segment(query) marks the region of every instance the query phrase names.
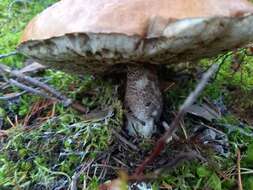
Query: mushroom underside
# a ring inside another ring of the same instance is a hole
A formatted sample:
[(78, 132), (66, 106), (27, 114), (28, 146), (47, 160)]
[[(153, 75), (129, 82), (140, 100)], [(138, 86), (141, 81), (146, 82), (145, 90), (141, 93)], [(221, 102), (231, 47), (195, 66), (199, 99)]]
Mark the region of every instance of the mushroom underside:
[[(159, 120), (162, 108), (162, 102), (161, 93), (159, 89), (157, 74), (151, 65), (158, 65), (175, 64), (188, 61), (194, 61), (202, 58), (211, 57), (226, 51), (243, 46), (253, 41), (253, 15), (231, 18), (225, 17), (183, 19), (170, 24), (157, 36), (144, 38), (137, 35), (133, 36), (128, 36), (124, 34), (73, 33), (48, 39), (32, 40), (20, 44), (18, 51), (42, 63), (54, 68), (68, 72), (78, 74), (90, 73), (100, 75), (108, 74), (115, 70), (120, 69), (122, 65), (128, 67), (125, 100), (125, 105), (129, 111), (127, 114), (127, 127), (130, 133), (134, 135), (139, 134), (146, 137), (151, 136), (155, 130), (155, 121)], [(144, 64), (149, 66), (143, 67)]]
[(127, 65), (131, 63), (170, 64), (175, 64), (187, 61), (194, 61), (202, 58), (211, 57), (223, 52), (245, 45), (253, 41), (253, 15), (238, 17), (223, 17), (201, 18), (194, 18), (179, 20), (169, 24), (156, 36), (148, 36), (144, 37), (137, 35), (132, 36), (116, 33), (106, 33), (78, 32), (67, 34), (63, 36), (58, 36), (47, 39), (33, 39), (21, 43), (18, 48), (18, 51), (38, 61), (51, 67), (73, 73), (79, 74), (90, 73), (99, 75), (109, 73), (112, 69), (117, 71), (118, 65)]

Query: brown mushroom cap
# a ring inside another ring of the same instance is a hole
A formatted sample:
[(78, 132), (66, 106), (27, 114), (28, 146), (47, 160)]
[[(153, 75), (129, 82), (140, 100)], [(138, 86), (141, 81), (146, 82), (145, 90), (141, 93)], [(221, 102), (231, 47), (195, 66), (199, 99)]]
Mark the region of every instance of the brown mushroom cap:
[(253, 41), (253, 5), (245, 0), (140, 0), (62, 0), (45, 10), (31, 21), (26, 28), (21, 39), (21, 43), (18, 48), (19, 51), (43, 63), (48, 64), (53, 67), (76, 73), (90, 72), (93, 73), (101, 73), (109, 71), (113, 65), (135, 63), (168, 64), (184, 61), (188, 61), (213, 56), (223, 51), (239, 47)]

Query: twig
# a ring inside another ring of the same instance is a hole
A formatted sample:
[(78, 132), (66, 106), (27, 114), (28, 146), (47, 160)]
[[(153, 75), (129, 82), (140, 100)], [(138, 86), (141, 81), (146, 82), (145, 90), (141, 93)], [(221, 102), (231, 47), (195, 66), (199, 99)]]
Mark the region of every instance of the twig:
[(44, 90), (46, 92), (51, 94), (59, 100), (64, 103), (65, 106), (69, 106), (72, 102), (72, 101), (63, 95), (62, 94), (51, 87), (29, 76), (27, 76), (22, 73), (18, 71), (13, 71), (8, 67), (4, 65), (0, 64), (0, 70), (9, 74), (12, 76), (16, 77), (20, 80), (22, 80), (30, 84), (40, 88)]
[(27, 74), (31, 74), (29, 73), (33, 74), (37, 73), (41, 71), (43, 71), (47, 68), (45, 66), (31, 60), (27, 60), (26, 62), (28, 65), (19, 70), (20, 73)]
[(241, 172), (241, 175), (252, 174), (253, 174), (253, 171), (250, 171), (246, 172)]
[(81, 112), (82, 113), (86, 113), (87, 111), (87, 109), (77, 102), (75, 101), (74, 100), (70, 106), (77, 111)]
[[(21, 126), (27, 127), (29, 123), (31, 118), (36, 115), (37, 115), (37, 118), (39, 113), (40, 115), (41, 111), (45, 110), (50, 106), (54, 105), (55, 101), (49, 100), (44, 100), (42, 101), (38, 101), (33, 105), (31, 107), (29, 113), (27, 113), (23, 121), (23, 125)], [(40, 120), (43, 120), (43, 118), (40, 118)]]
[[(171, 138), (167, 140), (167, 143), (173, 139), (177, 141), (179, 141), (180, 138), (175, 134), (173, 134)], [(169, 125), (165, 120), (164, 122), (163, 120), (162, 125), (165, 129), (166, 130), (167, 130), (171, 127)]]
[(77, 182), (80, 176), (80, 174), (76, 172), (75, 172), (73, 176), (72, 175), (72, 180), (70, 186), (70, 188), (68, 189), (73, 190), (77, 190)]
[(0, 100), (5, 101), (9, 101), (17, 98), (26, 93), (26, 91), (24, 91), (13, 95), (9, 95), (0, 97)]
[(51, 97), (47, 94), (42, 92), (43, 91), (37, 90), (35, 89), (25, 85), (13, 79), (10, 79), (9, 82), (10, 84), (19, 88), (33, 94), (38, 95), (44, 98), (51, 99), (55, 100), (56, 99)]
[(6, 130), (0, 130), (0, 139), (3, 138), (8, 137), (8, 132), (7, 134)]
[[(253, 170), (251, 169), (244, 168), (240, 168), (240, 171), (241, 175), (253, 174)], [(233, 172), (235, 173), (230, 173), (226, 175), (229, 177), (234, 176), (239, 174), (237, 173), (239, 172)]]
[(238, 190), (243, 190), (242, 182), (241, 175), (241, 168), (240, 164), (241, 158), (241, 153), (239, 148), (238, 147), (237, 154), (237, 169), (238, 175), (237, 173), (238, 179)]
[(11, 71), (10, 73), (11, 75), (16, 77), (21, 80), (25, 81), (35, 86), (39, 87), (47, 92), (51, 94), (55, 97), (63, 102), (65, 106), (69, 106), (70, 105), (72, 101), (71, 100), (67, 98), (59, 92), (54, 89), (51, 87), (41, 82), (40, 81), (33, 78), (25, 75), (21, 73), (18, 71)]
[(224, 55), (218, 56), (215, 60), (215, 62), (219, 61), (220, 59), (221, 61), (218, 68), (216, 73), (213, 78), (213, 80), (216, 80), (217, 78), (217, 72), (218, 74), (221, 68), (226, 62), (225, 62), (227, 58), (229, 58), (232, 54), (233, 56), (233, 52), (230, 52)]
[(135, 145), (130, 142), (125, 138), (121, 135), (115, 130), (112, 128), (111, 129), (112, 133), (121, 141), (127, 145), (134, 150), (137, 151), (140, 149)]
[[(118, 163), (119, 164), (120, 164), (126, 168), (129, 168), (128, 165), (127, 165), (119, 159), (118, 158), (113, 156), (112, 159)], [(123, 169), (121, 168), (123, 167), (119, 168), (119, 169)]]
[(104, 165), (106, 166), (102, 166), (102, 170), (99, 176), (98, 177), (99, 181), (100, 179), (104, 179), (108, 171), (108, 167), (107, 167), (110, 160), (111, 154), (112, 153), (107, 153), (107, 156), (105, 160), (104, 161)]
[(11, 121), (11, 120), (8, 116), (6, 118), (9, 123), (13, 129), (14, 128), (17, 126)]
[(109, 168), (115, 170), (119, 170), (123, 168), (119, 167), (118, 167), (105, 164), (93, 164), (92, 167), (104, 167)]
[(82, 173), (84, 173), (84, 172), (88, 167), (89, 169), (91, 165), (94, 161), (94, 159), (91, 160), (86, 163), (88, 164), (84, 164), (82, 167), (79, 172), (75, 172), (71, 179), (72, 179), (68, 189), (71, 190), (75, 190), (79, 189), (77, 187), (78, 178), (79, 179)]
[(187, 98), (182, 106), (181, 106), (179, 111), (169, 128), (165, 133), (157, 142), (151, 153), (141, 164), (134, 172), (134, 176), (137, 176), (143, 173), (144, 170), (147, 165), (154, 161), (154, 160), (164, 149), (166, 145), (166, 143), (172, 136), (178, 128), (180, 123), (180, 121), (184, 116), (186, 112), (186, 111), (196, 100), (204, 89), (210, 79), (217, 71), (219, 67), (219, 65), (217, 64), (213, 64), (209, 69), (203, 76), (196, 88)]
[(15, 51), (13, 52), (12, 52), (5, 54), (0, 55), (0, 59), (3, 59), (14, 55), (19, 54)]
[[(19, 71), (12, 71), (8, 66), (1, 64), (0, 65), (0, 71), (5, 81), (24, 90), (33, 94), (36, 94), (43, 97), (44, 98), (50, 99), (57, 100), (63, 103), (65, 107), (71, 106), (74, 109), (82, 113), (86, 113), (87, 110), (81, 105), (79, 103), (75, 102), (63, 95), (59, 92), (51, 87), (43, 83), (38, 80), (24, 74)], [(19, 80), (25, 81), (27, 83), (40, 88), (41, 89), (45, 91), (45, 92), (35, 89), (13, 79), (8, 79), (5, 74), (6, 73), (15, 77)]]

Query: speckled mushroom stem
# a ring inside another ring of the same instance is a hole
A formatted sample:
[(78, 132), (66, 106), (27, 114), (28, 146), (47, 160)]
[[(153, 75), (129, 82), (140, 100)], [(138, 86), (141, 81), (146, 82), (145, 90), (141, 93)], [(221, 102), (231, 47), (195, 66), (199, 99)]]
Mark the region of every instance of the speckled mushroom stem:
[(126, 121), (127, 119), (126, 125), (127, 129), (132, 136), (139, 136), (147, 138), (151, 136), (156, 130), (156, 123), (160, 118), (162, 110), (163, 105), (162, 96), (159, 86), (158, 78), (156, 69), (151, 66), (136, 66), (130, 65), (132, 66), (128, 66), (127, 77), (127, 82), (125, 96), (125, 106), (129, 112), (126, 115)]

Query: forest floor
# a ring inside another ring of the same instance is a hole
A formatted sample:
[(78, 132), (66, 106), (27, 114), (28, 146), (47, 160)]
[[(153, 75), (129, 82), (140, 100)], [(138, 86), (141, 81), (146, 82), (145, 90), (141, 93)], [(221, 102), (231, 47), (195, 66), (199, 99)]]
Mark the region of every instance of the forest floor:
[[(0, 74), (0, 189), (31, 189), (35, 190), (44, 189), (73, 189), (73, 184), (79, 189), (97, 189), (99, 185), (111, 179), (131, 174), (147, 156), (164, 129), (162, 127), (150, 140), (141, 140), (130, 137), (121, 128), (124, 122), (124, 110), (122, 106), (121, 85), (113, 80), (99, 80), (89, 75), (75, 76), (58, 71), (38, 67), (33, 61), (27, 59), (19, 54), (0, 59), (0, 63), (16, 70), (32, 70), (26, 73), (35, 79), (46, 83), (66, 96), (76, 101), (85, 108), (85, 114), (79, 112), (53, 100), (30, 94), (9, 84), (4, 76)], [(161, 120), (168, 123), (172, 121), (180, 106), (198, 82), (199, 76), (215, 61), (222, 64), (218, 74), (207, 87), (198, 100), (188, 112), (177, 133), (179, 140), (173, 140), (156, 160), (145, 169), (147, 180), (142, 185), (150, 186), (154, 189), (193, 190), (227, 190), (238, 189), (241, 183), (244, 190), (253, 190), (253, 70), (253, 52), (249, 49), (241, 49), (236, 52), (232, 52), (217, 59), (202, 59), (198, 65), (179, 72), (168, 70), (162, 83), (165, 105)], [(0, 0), (0, 56), (14, 51), (17, 46), (23, 29), (32, 17), (57, 0)]]

